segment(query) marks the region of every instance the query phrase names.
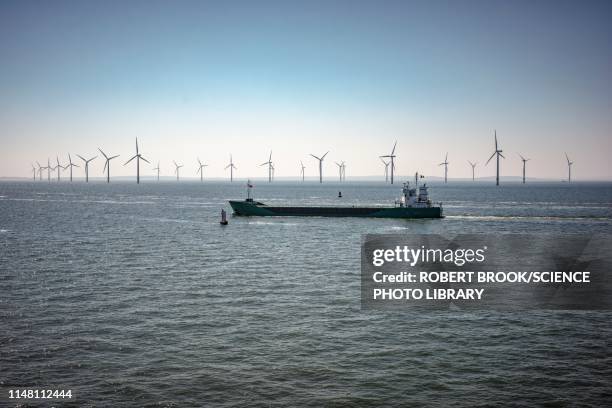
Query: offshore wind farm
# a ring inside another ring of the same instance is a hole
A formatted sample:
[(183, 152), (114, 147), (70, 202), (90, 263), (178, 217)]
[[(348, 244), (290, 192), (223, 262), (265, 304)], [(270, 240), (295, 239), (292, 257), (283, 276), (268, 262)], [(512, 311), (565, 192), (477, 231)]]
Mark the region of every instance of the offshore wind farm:
[[(37, 169), (31, 161), (32, 181), (36, 181), (36, 177), (38, 173), (38, 181), (42, 181), (42, 171), (47, 169), (47, 182), (51, 182), (51, 174), (57, 177), (57, 182), (61, 181), (61, 172), (69, 170), (70, 174), (69, 182), (73, 182), (73, 167), (79, 167), (72, 163), (71, 154), (67, 153), (68, 162), (65, 166), (60, 164), (59, 155), (56, 156), (56, 165), (52, 166), (49, 157), (47, 161), (47, 166), (41, 166), (37, 160)], [(372, 157), (371, 160), (379, 159), (384, 164), (384, 171), (379, 180), (387, 183), (394, 184), (395, 173), (398, 166), (396, 162), (397, 156), (395, 152), (397, 145), (396, 140), (390, 153)], [(494, 157), (496, 161), (495, 184), (499, 187), (501, 175), (500, 170), (500, 158), (506, 159), (498, 145), (497, 131), (494, 130), (494, 151), (485, 163), (485, 167)], [(141, 176), (140, 171), (140, 159), (149, 164), (151, 163), (139, 153), (138, 140), (136, 137), (136, 154), (123, 165), (130, 163), (133, 159), (137, 159), (136, 174), (136, 184), (140, 183)], [(266, 162), (260, 163), (259, 167), (266, 166), (268, 183), (273, 182), (276, 169), (272, 160), (272, 150)], [(104, 159), (103, 171), (106, 175), (106, 182), (110, 184), (110, 161), (121, 155), (107, 156), (105, 152), (98, 148)], [(324, 160), (330, 151), (320, 157), (310, 154), (317, 161), (319, 184), (324, 182)], [(342, 160), (332, 162), (337, 166), (339, 182), (346, 181), (346, 162)], [(196, 174), (201, 182), (205, 182), (204, 169), (210, 165), (202, 163), (199, 157), (195, 157), (197, 163)], [(83, 160), (84, 178), (85, 182), (89, 182), (89, 165), (97, 156), (86, 159), (82, 155), (76, 155)], [(522, 183), (526, 184), (526, 162), (532, 159), (525, 159), (521, 154), (516, 152), (522, 163), (522, 173), (518, 175), (506, 175), (510, 177), (522, 177)], [(448, 183), (449, 166), (448, 155), (446, 151), (444, 161), (437, 165), (443, 167), (443, 176), (444, 184)], [(306, 177), (305, 167), (301, 159), (300, 162), (299, 173), (285, 178), (305, 181)], [(229, 181), (234, 182), (234, 172), (237, 168), (230, 153), (230, 162), (223, 168), (229, 171)], [(157, 161), (157, 166), (151, 168), (147, 175), (160, 181), (161, 171), (160, 166), (161, 160)], [(567, 179), (563, 179), (564, 182), (571, 182), (571, 167), (574, 163), (564, 151), (567, 167)], [(179, 172), (184, 165), (172, 160), (176, 181), (180, 181)], [(471, 180), (476, 182), (475, 171), (477, 163), (467, 160), (471, 167)], [(248, 179), (258, 178), (253, 170), (243, 178)], [(439, 176), (436, 174), (432, 174), (434, 178)], [(404, 174), (409, 174), (407, 170)]]

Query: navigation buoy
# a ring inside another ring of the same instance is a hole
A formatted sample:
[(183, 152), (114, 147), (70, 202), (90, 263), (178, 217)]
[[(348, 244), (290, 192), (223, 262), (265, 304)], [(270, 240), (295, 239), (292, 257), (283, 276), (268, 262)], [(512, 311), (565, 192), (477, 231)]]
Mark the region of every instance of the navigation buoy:
[(220, 224), (223, 225), (228, 225), (228, 222), (226, 216), (226, 212), (223, 208), (221, 211), (221, 219)]
[(342, 198), (342, 194), (340, 190), (338, 193), (338, 198)]

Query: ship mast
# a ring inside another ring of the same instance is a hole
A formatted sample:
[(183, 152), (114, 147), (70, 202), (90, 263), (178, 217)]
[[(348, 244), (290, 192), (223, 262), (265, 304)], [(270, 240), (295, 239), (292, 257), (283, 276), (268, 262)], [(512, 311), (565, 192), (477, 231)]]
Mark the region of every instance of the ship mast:
[(252, 190), (253, 186), (250, 181), (250, 180), (251, 179), (247, 180), (247, 201), (252, 201), (251, 192), (251, 188)]

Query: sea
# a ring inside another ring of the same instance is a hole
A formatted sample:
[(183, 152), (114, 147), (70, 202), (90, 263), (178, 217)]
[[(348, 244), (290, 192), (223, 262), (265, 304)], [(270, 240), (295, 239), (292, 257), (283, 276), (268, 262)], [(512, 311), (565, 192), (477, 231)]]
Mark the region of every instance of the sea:
[[(612, 183), (502, 183), (466, 182), (430, 183), (430, 199), (443, 204), (445, 219), (416, 220), (348, 218), (228, 217), (229, 226), (219, 225), (221, 209), (232, 212), (227, 200), (246, 198), (245, 181), (145, 181), (85, 182), (0, 181), (0, 406), (151, 407), (245, 407), (500, 406), (599, 407), (612, 405), (612, 311), (527, 310), (507, 312), (488, 310), (362, 310), (360, 298), (360, 247), (363, 234), (551, 233), (612, 234)], [(322, 183), (290, 181), (254, 182), (254, 199), (277, 205), (389, 205), (399, 197), (401, 186), (375, 182)], [(22, 389), (71, 390), (72, 399), (55, 400), (9, 399), (9, 391)]]

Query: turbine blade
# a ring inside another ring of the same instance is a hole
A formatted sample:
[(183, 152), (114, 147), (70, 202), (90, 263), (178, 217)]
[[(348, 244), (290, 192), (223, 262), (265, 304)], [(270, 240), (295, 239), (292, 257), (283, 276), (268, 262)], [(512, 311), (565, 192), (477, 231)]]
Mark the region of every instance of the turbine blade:
[(320, 160), (322, 159), (312, 154), (310, 154), (310, 155), (318, 160)]
[(396, 147), (397, 141), (395, 141), (391, 154), (392, 155), (394, 154)]
[(139, 159), (140, 159), (150, 164), (151, 164), (148, 160), (141, 155), (140, 154)]
[(487, 161), (485, 164), (485, 167), (489, 162), (493, 157), (494, 157), (497, 152), (494, 152), (491, 156)]
[(499, 155), (500, 156), (505, 159), (505, 156), (502, 155), (504, 154), (498, 153)]
[(322, 161), (325, 157), (329, 152), (329, 151), (325, 153), (321, 158)]
[(105, 158), (108, 159), (107, 155), (99, 148), (98, 149)]
[(139, 156), (135, 155), (133, 157), (129, 159), (125, 164), (124, 162), (124, 166), (128, 164), (130, 162), (135, 158)]
[(76, 155), (84, 161), (88, 161), (86, 159), (81, 156), (81, 155), (78, 154)]
[(137, 136), (135, 140), (136, 140), (136, 155), (138, 155), (139, 151), (138, 153), (139, 148), (138, 150), (138, 145)]

